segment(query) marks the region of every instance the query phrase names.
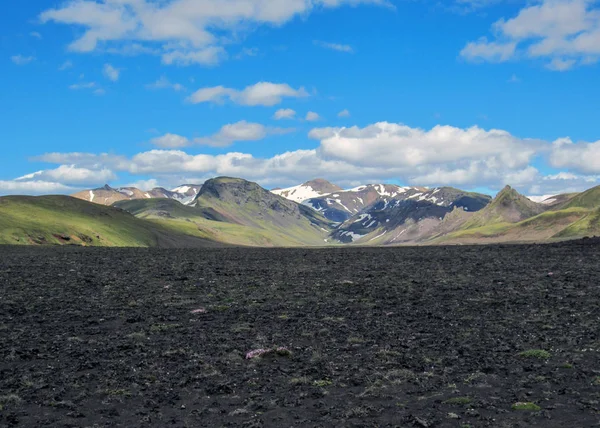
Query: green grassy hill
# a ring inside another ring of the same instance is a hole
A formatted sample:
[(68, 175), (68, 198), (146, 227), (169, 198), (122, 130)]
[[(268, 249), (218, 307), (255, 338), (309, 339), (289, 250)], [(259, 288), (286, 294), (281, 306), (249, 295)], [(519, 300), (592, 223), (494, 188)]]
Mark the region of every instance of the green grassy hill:
[(507, 185), (492, 201), (489, 205), (476, 213), (461, 227), (462, 230), (483, 227), (487, 227), (494, 224), (511, 223), (515, 223), (537, 215), (541, 213), (547, 208), (542, 205), (535, 203)]
[(600, 208), (600, 186), (597, 186), (581, 193), (577, 194), (563, 204), (560, 208), (571, 208), (576, 207), (592, 209)]
[(478, 227), (458, 230), (436, 239), (432, 243), (436, 244), (449, 243), (481, 243), (504, 242), (540, 242), (592, 236), (600, 234), (600, 211), (593, 212), (587, 209), (575, 207), (556, 211), (548, 211), (515, 223), (499, 222)]
[(207, 181), (192, 206), (185, 206), (173, 200), (155, 199), (124, 201), (117, 202), (115, 206), (170, 230), (220, 242), (239, 245), (260, 246), (289, 246), (326, 245), (325, 241), (330, 230), (328, 221), (311, 209), (273, 194), (254, 183), (239, 179), (223, 177)]
[(71, 244), (93, 246), (164, 247), (211, 246), (215, 244), (203, 239), (186, 235), (136, 217), (119, 209), (95, 204), (67, 196), (7, 196), (0, 198), (0, 244), (33, 245), (42, 245), (46, 244), (66, 245)]

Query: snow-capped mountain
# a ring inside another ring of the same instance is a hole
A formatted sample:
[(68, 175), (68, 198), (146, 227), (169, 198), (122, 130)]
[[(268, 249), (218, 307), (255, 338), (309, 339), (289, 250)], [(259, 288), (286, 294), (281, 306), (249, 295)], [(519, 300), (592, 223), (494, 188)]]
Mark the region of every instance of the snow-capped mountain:
[(315, 198), (335, 192), (343, 190), (342, 188), (323, 179), (315, 179), (293, 187), (282, 189), (273, 189), (271, 192), (275, 194), (298, 203), (302, 203), (308, 199)]
[(447, 215), (458, 209), (464, 212), (477, 212), (489, 204), (491, 200), (490, 196), (467, 192), (448, 187), (434, 189), (408, 188), (382, 196), (380, 200), (362, 210), (346, 220), (331, 234), (333, 238), (343, 243), (378, 239), (382, 240), (387, 239), (394, 241), (414, 241), (423, 236), (431, 236), (433, 230), (441, 224)]
[(185, 205), (188, 205), (192, 203), (200, 191), (203, 185), (186, 184), (188, 185), (182, 185), (175, 188), (171, 190), (172, 197), (169, 199), (175, 199)]
[(171, 191), (160, 187), (155, 188), (148, 191), (143, 191), (135, 187), (128, 187), (112, 188), (109, 184), (100, 188), (85, 190), (71, 195), (76, 198), (103, 205), (111, 205), (117, 201), (141, 199), (152, 199), (156, 198), (165, 199), (172, 199), (186, 205), (191, 203), (199, 192), (201, 185), (183, 185), (176, 188)]
[(366, 208), (380, 201), (388, 201), (397, 198), (408, 198), (417, 195), (422, 195), (428, 189), (420, 187), (403, 187), (395, 185), (383, 184), (368, 184), (351, 189), (339, 191), (318, 197), (309, 199), (302, 203), (318, 211), (330, 220), (341, 223), (353, 216), (360, 213)]

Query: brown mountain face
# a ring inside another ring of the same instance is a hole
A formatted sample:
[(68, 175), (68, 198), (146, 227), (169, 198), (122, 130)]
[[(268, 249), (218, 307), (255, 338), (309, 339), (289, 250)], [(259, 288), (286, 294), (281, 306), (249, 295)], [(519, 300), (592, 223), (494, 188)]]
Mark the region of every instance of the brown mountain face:
[(333, 184), (325, 179), (317, 178), (304, 183), (303, 186), (310, 187), (316, 191), (323, 194), (333, 193), (334, 192), (344, 190), (340, 186)]

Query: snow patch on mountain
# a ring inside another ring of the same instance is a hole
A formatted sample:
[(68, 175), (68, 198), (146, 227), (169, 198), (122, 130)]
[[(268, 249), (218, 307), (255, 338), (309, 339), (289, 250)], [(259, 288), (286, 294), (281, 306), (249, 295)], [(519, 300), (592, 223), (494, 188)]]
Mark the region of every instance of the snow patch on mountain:
[(324, 196), (329, 194), (327, 193), (323, 193), (314, 189), (310, 186), (303, 184), (302, 185), (294, 186), (289, 188), (283, 189), (272, 190), (271, 192), (277, 195), (285, 197), (286, 199), (301, 203), (309, 199)]
[(527, 196), (528, 199), (534, 202), (539, 203), (546, 204), (550, 204), (556, 201), (554, 198), (555, 195), (543, 195), (539, 196)]

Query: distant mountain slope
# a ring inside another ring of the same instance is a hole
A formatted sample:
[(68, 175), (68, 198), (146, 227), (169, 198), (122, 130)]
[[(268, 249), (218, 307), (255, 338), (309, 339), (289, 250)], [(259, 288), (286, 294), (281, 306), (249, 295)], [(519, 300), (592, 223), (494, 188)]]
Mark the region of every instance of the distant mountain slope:
[(566, 194), (561, 194), (549, 196), (542, 198), (538, 200), (529, 198), (533, 201), (541, 204), (549, 208), (553, 209), (557, 207), (561, 207), (565, 205), (574, 197), (578, 195), (578, 193), (564, 193)]
[(593, 212), (583, 208), (569, 208), (555, 211), (547, 211), (519, 222), (514, 223), (502, 222), (466, 229), (462, 228), (434, 239), (430, 244), (483, 244), (505, 242), (544, 242), (600, 235), (600, 216), (598, 211)]
[(91, 203), (67, 196), (8, 196), (0, 198), (0, 244), (42, 245), (47, 244), (73, 244), (95, 246), (169, 247), (212, 246), (217, 244), (205, 240), (175, 232), (152, 223), (137, 218), (128, 213), (118, 209)]
[[(403, 242), (419, 242), (430, 238), (435, 234), (441, 233), (449, 227), (447, 223), (444, 228), (439, 227), (446, 215), (458, 209), (462, 212), (476, 212), (487, 206), (491, 202), (491, 197), (481, 194), (462, 191), (458, 189), (446, 187), (419, 192), (403, 192), (395, 193), (392, 199), (385, 198), (374, 204), (348, 219), (335, 230), (332, 235), (337, 240), (344, 243), (353, 242), (369, 242), (376, 241), (377, 245), (386, 244), (397, 244)], [(470, 216), (462, 214), (461, 219), (467, 220)], [(459, 214), (455, 214), (455, 224)]]
[(506, 186), (503, 190), (498, 193), (491, 203), (477, 213), (463, 225), (463, 229), (480, 227), (498, 223), (515, 223), (537, 215), (544, 211), (548, 208), (542, 204), (535, 203), (509, 186)]
[(187, 204), (193, 201), (202, 186), (196, 185), (183, 185), (176, 188), (171, 191), (160, 187), (147, 191), (143, 191), (133, 187), (129, 187), (113, 188), (108, 185), (102, 186), (104, 187), (78, 192), (72, 195), (73, 197), (98, 204), (109, 206), (118, 201), (127, 200), (159, 198), (172, 199), (176, 200), (183, 204)]
[(560, 208), (572, 208), (576, 207), (592, 209), (600, 208), (600, 186), (597, 186), (582, 192), (574, 195), (570, 198), (560, 205)]
[(309, 199), (302, 203), (308, 206), (319, 212), (328, 219), (332, 221), (341, 223), (355, 215), (360, 213), (366, 208), (380, 201), (388, 201), (393, 199), (397, 199), (401, 194), (403, 198), (416, 197), (420, 196), (429, 189), (416, 187), (403, 187), (395, 185), (383, 184), (369, 184), (346, 190), (337, 191), (331, 194)]
[(275, 246), (324, 245), (330, 230), (328, 221), (311, 209), (273, 194), (254, 183), (239, 179), (222, 177), (206, 181), (192, 206), (185, 206), (171, 200), (151, 199), (144, 200), (122, 201), (114, 205), (139, 217), (159, 222), (162, 226), (204, 238), (235, 244), (246, 245)]
[(331, 230), (329, 222), (319, 214), (309, 208), (274, 194), (268, 191), (257, 184), (242, 179), (226, 177), (219, 177), (205, 182), (192, 205), (202, 210), (219, 216), (229, 222), (273, 232), (288, 237), (290, 243), (317, 244), (322, 244)]
[(275, 194), (296, 202), (301, 203), (309, 199), (318, 197), (343, 190), (342, 188), (323, 179), (315, 179), (296, 186), (283, 189), (274, 189), (270, 191)]
[(489, 206), (474, 215), (457, 230), (435, 239), (433, 243), (475, 243), (510, 242), (543, 242), (555, 240), (578, 238), (600, 234), (600, 187), (596, 187), (578, 194), (568, 194), (555, 196), (541, 204), (536, 204), (518, 193), (508, 186), (500, 192)]

